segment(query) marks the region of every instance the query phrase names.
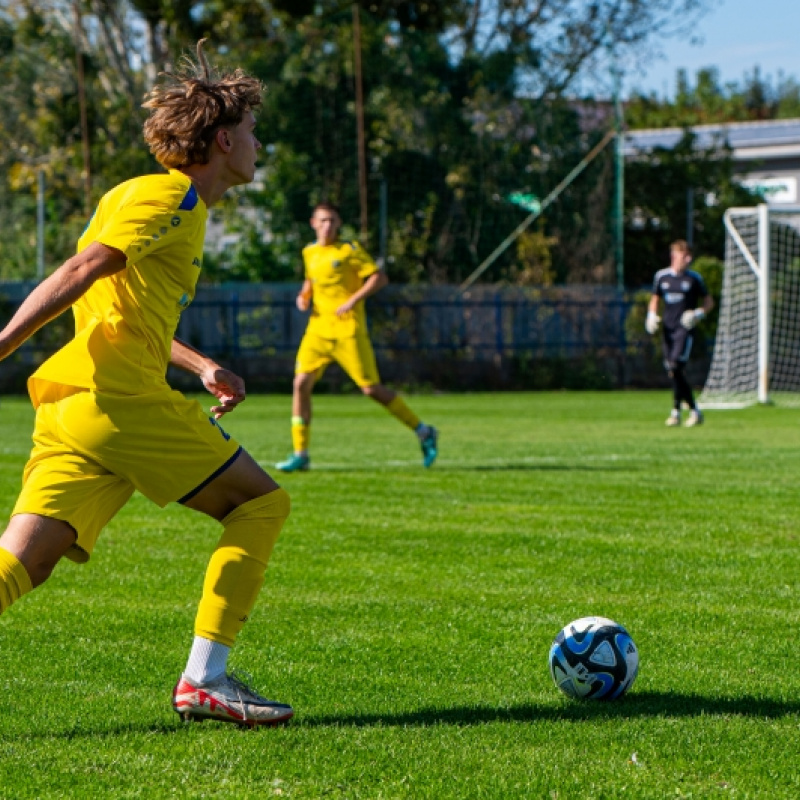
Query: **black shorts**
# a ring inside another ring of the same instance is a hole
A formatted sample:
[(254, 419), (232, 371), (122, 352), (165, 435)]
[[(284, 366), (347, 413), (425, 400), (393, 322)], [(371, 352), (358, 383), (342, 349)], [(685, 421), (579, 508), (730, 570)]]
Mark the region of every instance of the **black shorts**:
[(663, 328), (663, 341), (664, 363), (666, 368), (670, 369), (677, 364), (685, 364), (688, 362), (693, 342), (693, 333), (682, 326), (673, 329)]

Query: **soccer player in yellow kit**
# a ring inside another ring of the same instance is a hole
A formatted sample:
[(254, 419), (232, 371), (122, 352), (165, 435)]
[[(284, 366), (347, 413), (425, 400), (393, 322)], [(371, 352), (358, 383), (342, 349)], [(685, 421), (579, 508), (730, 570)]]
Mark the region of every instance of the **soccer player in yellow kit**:
[[(78, 244), (77, 252), (32, 292), (0, 334), (0, 358), (6, 357), (43, 325), (72, 305), (76, 336), (32, 375), (28, 389), (36, 411), (33, 450), (24, 471), (22, 490), (0, 543), (0, 612), (47, 579), (63, 555), (79, 563), (89, 560), (100, 531), (137, 489), (160, 506), (174, 501), (221, 521), (223, 532), (209, 562), (195, 623), (195, 635), (187, 664), (173, 691), (173, 707), (183, 718), (212, 718), (251, 726), (285, 721), (293, 715), (292, 707), (264, 698), (226, 670), (228, 654), (255, 603), (273, 546), (289, 511), (289, 497), (216, 422), (245, 399), (243, 380), (174, 336), (182, 310), (192, 301), (201, 267), (207, 211), (229, 188), (253, 180), (258, 148), (253, 110), (261, 103), (262, 84), (239, 70), (220, 77), (211, 71), (199, 43), (198, 59), (153, 89), (144, 105), (150, 112), (143, 131), (151, 151), (168, 172), (129, 180), (104, 195)], [(167, 385), (166, 372), (169, 363), (194, 373), (217, 399), (211, 416)]]
[(302, 312), (311, 308), (311, 317), (297, 354), (292, 405), (292, 430), (293, 454), (274, 466), (282, 472), (306, 471), (310, 467), (309, 444), (312, 413), (311, 398), (314, 384), (329, 363), (335, 359), (366, 396), (382, 404), (392, 415), (416, 433), (422, 449), (424, 467), (431, 467), (438, 454), (438, 430), (423, 423), (398, 394), (381, 384), (372, 346), (368, 336), (364, 300), (385, 286), (389, 279), (357, 242), (345, 241), (337, 238), (342, 221), (336, 205), (321, 203), (314, 208), (310, 222), (318, 240), (304, 248), (305, 279), (295, 303)]

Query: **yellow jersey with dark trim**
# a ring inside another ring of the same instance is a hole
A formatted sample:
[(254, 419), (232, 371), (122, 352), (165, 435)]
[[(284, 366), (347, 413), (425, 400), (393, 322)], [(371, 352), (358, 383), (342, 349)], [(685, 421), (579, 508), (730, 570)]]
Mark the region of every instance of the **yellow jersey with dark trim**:
[(207, 209), (187, 175), (172, 169), (168, 174), (143, 176), (125, 182), (108, 192), (102, 199), (77, 245), (78, 253), (96, 241), (121, 251), (127, 258), (126, 268), (111, 276), (98, 280), (73, 306), (76, 336), (42, 365), (28, 380), (29, 393), (35, 407), (53, 395), (49, 387), (73, 386), (111, 394), (136, 395), (166, 389), (166, 372), (180, 315), (193, 299), (201, 267), (207, 215)]
[(303, 249), (306, 279), (311, 281), (313, 289), (312, 307), (308, 330), (319, 336), (332, 339), (354, 335), (356, 331), (366, 327), (366, 319), (363, 301), (359, 302), (352, 310), (340, 318), (335, 313), (337, 309), (362, 287), (365, 280), (379, 269), (373, 260), (357, 242), (338, 240), (331, 245), (311, 244)]

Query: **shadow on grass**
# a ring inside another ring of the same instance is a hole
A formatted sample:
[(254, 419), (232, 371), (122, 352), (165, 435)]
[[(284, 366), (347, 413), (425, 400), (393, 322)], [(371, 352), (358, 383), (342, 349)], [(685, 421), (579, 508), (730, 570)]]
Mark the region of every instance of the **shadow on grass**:
[[(423, 709), (413, 712), (312, 715), (306, 716), (302, 713), (286, 726), (303, 728), (348, 727), (358, 728), (455, 726), (460, 727), (493, 723), (558, 722), (591, 722), (595, 720), (646, 718), (676, 719), (698, 717), (749, 717), (763, 719), (777, 719), (800, 714), (800, 702), (745, 696), (734, 698), (712, 698), (695, 695), (644, 692), (612, 702), (592, 701), (566, 701), (548, 705), (525, 704), (506, 707), (468, 706)], [(0, 755), (5, 745), (18, 745), (21, 741), (46, 739), (66, 741), (140, 734), (147, 736), (171, 736), (188, 731), (250, 731), (229, 724), (212, 721), (187, 725), (176, 719), (168, 723), (133, 723), (104, 727), (77, 726), (68, 730), (32, 730), (28, 733), (0, 734)]]
[(577, 722), (619, 718), (624, 719), (654, 717), (673, 719), (703, 716), (736, 716), (772, 719), (800, 714), (800, 701), (784, 701), (746, 696), (735, 698), (713, 698), (691, 695), (646, 692), (638, 693), (614, 702), (592, 701), (569, 701), (556, 705), (520, 705), (498, 708), (483, 706), (423, 709), (419, 711), (396, 714), (349, 714), (299, 717), (296, 724), (310, 727), (343, 726), (362, 727), (383, 726), (420, 727), (440, 725), (461, 726), (503, 722), (570, 721)]
[(436, 467), (437, 471), (452, 472), (477, 471), (569, 471), (594, 472), (629, 471), (639, 468), (637, 466), (591, 466), (583, 464), (567, 465), (535, 464), (513, 463), (498, 465), (476, 465), (454, 466), (444, 466)]
[[(532, 471), (536, 472), (557, 471), (570, 471), (593, 472), (631, 471), (640, 469), (637, 465), (621, 466), (612, 465), (606, 466), (591, 466), (583, 464), (570, 465), (518, 463), (511, 462), (500, 464), (472, 465), (437, 465), (431, 470), (440, 473), (482, 472), (507, 471)], [(378, 469), (381, 474), (394, 471), (401, 472), (409, 472), (418, 470), (418, 465), (409, 463), (401, 465), (385, 464), (368, 468), (357, 466), (324, 465), (319, 466), (313, 465), (312, 471), (316, 473), (334, 473), (365, 474), (374, 476)], [(269, 464), (265, 468), (270, 471)], [(427, 474), (422, 470), (419, 474)]]

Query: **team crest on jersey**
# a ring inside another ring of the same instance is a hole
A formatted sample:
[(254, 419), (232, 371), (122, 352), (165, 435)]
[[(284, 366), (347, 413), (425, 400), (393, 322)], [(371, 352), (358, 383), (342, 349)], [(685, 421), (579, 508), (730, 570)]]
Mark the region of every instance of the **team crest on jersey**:
[(192, 262), (192, 265), (198, 267), (196, 268), (201, 268), (201, 262), (199, 258), (195, 257)]
[(682, 281), (681, 283), (681, 287), (682, 291), (687, 292), (690, 290), (691, 286), (691, 282), (689, 281)]
[(332, 261), (331, 266), (334, 268), (339, 268), (342, 264), (341, 260), (336, 260)]
[(181, 223), (181, 219), (180, 217), (176, 215), (171, 218), (171, 224), (174, 228), (175, 227), (179, 226)]

